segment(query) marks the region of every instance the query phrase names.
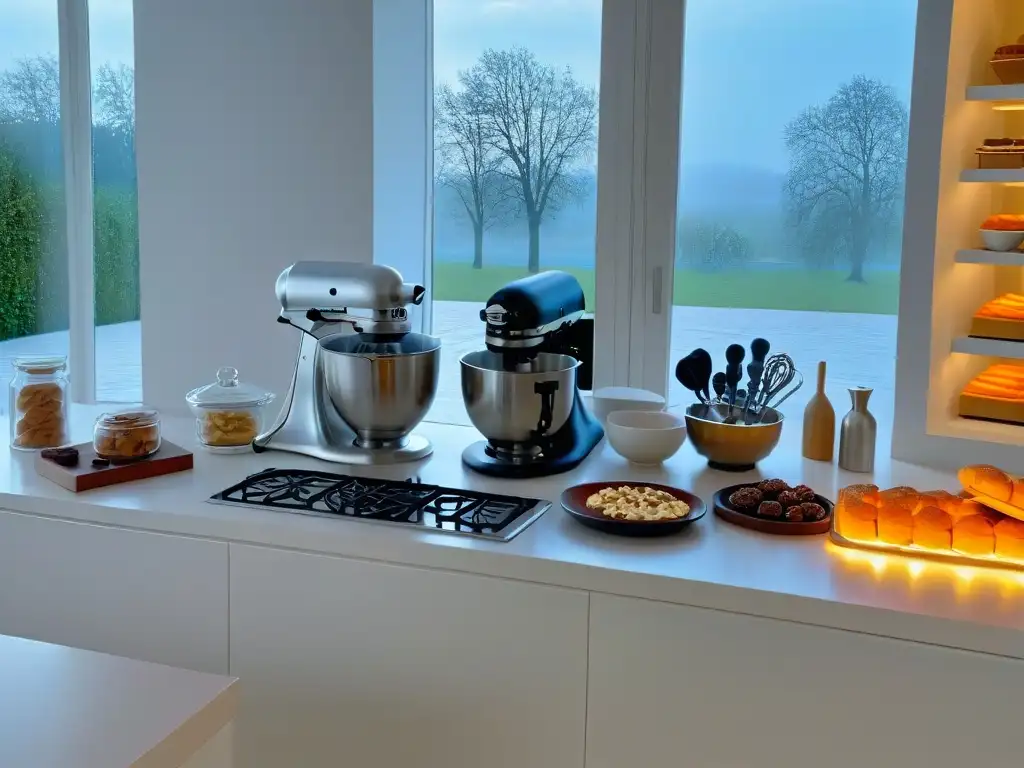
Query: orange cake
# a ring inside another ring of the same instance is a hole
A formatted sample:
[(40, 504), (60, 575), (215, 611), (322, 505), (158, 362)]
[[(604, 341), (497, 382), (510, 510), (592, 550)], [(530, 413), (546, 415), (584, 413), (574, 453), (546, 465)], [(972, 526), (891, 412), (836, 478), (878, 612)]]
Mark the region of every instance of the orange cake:
[(951, 533), (952, 529), (952, 521), (949, 514), (934, 506), (925, 506), (913, 516), (913, 543), (923, 548), (938, 550), (949, 550), (952, 545)]
[(998, 364), (991, 366), (967, 384), (959, 399), (959, 411), (961, 416), (975, 418), (991, 419), (1016, 423), (1024, 423), (1024, 367), (1010, 364)]

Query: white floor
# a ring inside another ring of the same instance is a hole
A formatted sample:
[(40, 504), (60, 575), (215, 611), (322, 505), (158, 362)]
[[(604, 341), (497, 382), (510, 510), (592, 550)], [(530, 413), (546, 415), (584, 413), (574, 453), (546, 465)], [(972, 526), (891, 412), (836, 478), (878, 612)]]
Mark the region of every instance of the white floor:
[[(675, 362), (699, 346), (710, 351), (719, 371), (725, 368), (724, 349), (733, 341), (747, 346), (758, 335), (770, 340), (773, 352), (788, 352), (807, 380), (803, 389), (788, 400), (782, 411), (798, 416), (813, 392), (817, 361), (828, 361), (828, 393), (839, 415), (848, 409), (847, 386), (869, 386), (876, 390), (869, 407), (883, 421), (891, 424), (895, 370), (896, 316), (883, 315), (841, 314), (750, 309), (716, 309), (692, 307), (673, 307), (669, 371), (673, 371)], [(464, 353), (481, 347), (483, 330), (477, 302), (436, 302), (434, 306), (434, 333), (442, 339), (442, 373), (435, 404), (428, 418), (432, 421), (469, 424), (461, 399), (459, 359)], [(97, 397), (100, 401), (141, 402), (140, 323), (134, 322), (96, 328)], [(0, 342), (0, 386), (4, 387), (11, 374), (11, 359), (21, 354), (66, 353), (69, 342), (66, 331)], [(670, 404), (677, 406), (692, 402), (692, 395), (671, 379)], [(6, 396), (0, 399), (0, 411), (6, 410)]]

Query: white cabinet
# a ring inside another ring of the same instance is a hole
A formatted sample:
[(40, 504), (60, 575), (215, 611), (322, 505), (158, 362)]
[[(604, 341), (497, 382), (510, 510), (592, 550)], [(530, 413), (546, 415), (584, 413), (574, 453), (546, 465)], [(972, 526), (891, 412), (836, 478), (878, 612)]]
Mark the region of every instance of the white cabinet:
[(862, 768), (866, 766), (898, 766), (902, 768), (1001, 768), (1021, 762), (1019, 696), (1024, 687), (1024, 662), (913, 643), (715, 611), (596, 594), (592, 596), (586, 768), (677, 768), (684, 765), (705, 768)]
[(228, 672), (227, 544), (54, 520), (0, 511), (0, 634), (15, 635), (138, 659), (221, 674)]
[(588, 594), (560, 588), (231, 544), (231, 674), (241, 677), (241, 702), (237, 724), (239, 764), (248, 768), (366, 766), (415, 766), (419, 768), (578, 768), (584, 764)]

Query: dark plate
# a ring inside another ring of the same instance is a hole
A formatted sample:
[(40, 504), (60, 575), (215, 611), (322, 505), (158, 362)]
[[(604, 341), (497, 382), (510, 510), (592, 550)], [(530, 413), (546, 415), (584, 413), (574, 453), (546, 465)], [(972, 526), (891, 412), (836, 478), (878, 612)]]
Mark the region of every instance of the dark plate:
[(815, 502), (821, 505), (826, 511), (826, 517), (820, 521), (806, 522), (793, 522), (763, 518), (755, 514), (737, 510), (728, 503), (729, 495), (742, 488), (749, 487), (757, 483), (744, 483), (723, 488), (716, 493), (713, 500), (714, 511), (717, 516), (733, 524), (760, 532), (778, 535), (814, 535), (827, 533), (830, 529), (834, 506), (832, 502), (819, 494), (815, 494)]
[[(585, 483), (566, 489), (561, 496), (562, 507), (575, 519), (586, 526), (608, 533), (625, 536), (644, 537), (668, 535), (682, 530), (705, 515), (707, 510), (704, 501), (690, 492), (669, 486), (652, 483), (631, 481)], [(684, 518), (669, 520), (647, 521), (632, 521), (615, 519), (607, 517), (600, 512), (586, 507), (586, 500), (593, 494), (605, 488), (622, 486), (647, 487), (666, 492), (690, 505), (690, 513)]]

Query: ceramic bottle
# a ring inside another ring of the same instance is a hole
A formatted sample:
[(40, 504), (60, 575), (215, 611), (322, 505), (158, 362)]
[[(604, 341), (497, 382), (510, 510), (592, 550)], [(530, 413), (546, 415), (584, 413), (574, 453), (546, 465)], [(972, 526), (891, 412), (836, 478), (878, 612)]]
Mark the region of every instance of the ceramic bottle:
[(805, 408), (803, 423), (803, 444), (802, 453), (805, 458), (821, 461), (831, 462), (833, 458), (835, 431), (835, 411), (825, 393), (826, 362), (822, 361), (818, 363), (817, 390)]
[(839, 466), (843, 469), (856, 472), (873, 472), (877, 426), (875, 418), (867, 409), (868, 401), (873, 389), (864, 387), (849, 388), (853, 408), (843, 417), (840, 436)]

